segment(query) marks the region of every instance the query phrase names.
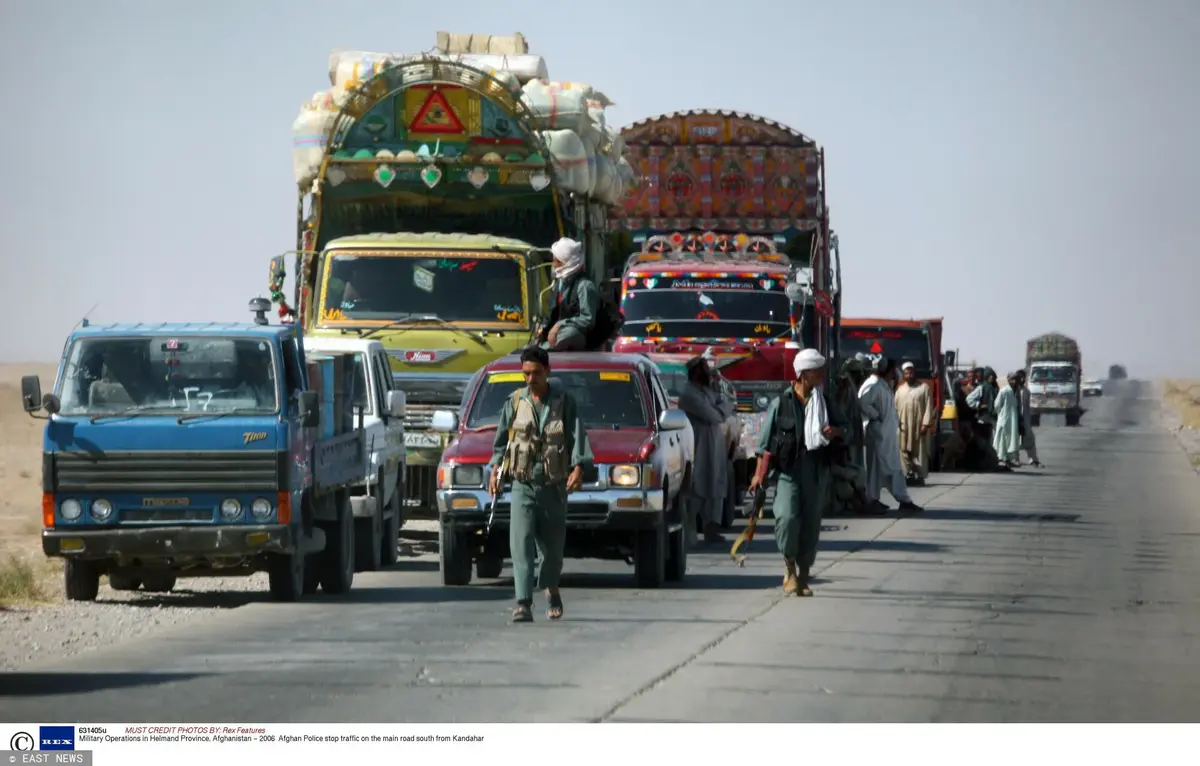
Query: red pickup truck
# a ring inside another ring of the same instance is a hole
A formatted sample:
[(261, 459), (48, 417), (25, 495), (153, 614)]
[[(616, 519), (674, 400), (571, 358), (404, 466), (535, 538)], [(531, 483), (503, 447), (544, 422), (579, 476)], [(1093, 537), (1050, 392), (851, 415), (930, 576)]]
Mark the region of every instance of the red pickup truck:
[[(638, 587), (657, 588), (664, 582), (684, 580), (687, 552), (695, 537), (684, 524), (694, 451), (687, 416), (672, 405), (654, 364), (644, 354), (552, 353), (550, 383), (573, 393), (589, 438), (595, 464), (585, 469), (583, 488), (568, 497), (566, 557), (623, 560), (632, 563)], [(433, 430), (453, 434), (437, 472), (437, 503), (440, 521), (440, 568), (444, 585), (466, 585), (472, 580), (472, 563), (479, 578), (498, 578), (505, 559), (510, 557), (508, 534), (509, 498), (507, 491), (498, 498), (491, 534), (484, 535), (490, 511), (486, 467), (492, 457), (493, 441), (502, 406), (513, 391), (524, 385), (519, 357), (513, 354), (487, 364), (471, 379), (460, 411), (439, 410), (433, 414)]]

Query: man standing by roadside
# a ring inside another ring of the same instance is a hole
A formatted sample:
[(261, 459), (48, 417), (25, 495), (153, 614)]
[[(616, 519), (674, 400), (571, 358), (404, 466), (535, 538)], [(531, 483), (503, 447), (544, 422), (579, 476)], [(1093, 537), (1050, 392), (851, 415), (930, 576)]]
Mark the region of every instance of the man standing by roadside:
[(895, 407), (894, 394), (885, 377), (893, 366), (885, 359), (879, 359), (874, 371), (860, 388), (859, 399), (864, 425), (867, 467), (867, 498), (877, 507), (888, 508), (880, 499), (882, 488), (887, 487), (898, 502), (902, 512), (919, 512), (924, 509), (914, 503), (909, 495), (900, 462), (899, 431), (899, 422)]
[(692, 507), (688, 517), (697, 516), (703, 525), (705, 543), (724, 543), (720, 528), (725, 496), (728, 490), (728, 461), (724, 430), (726, 415), (722, 410), (722, 397), (714, 387), (709, 366), (705, 358), (698, 356), (689, 360), (686, 367), (688, 380), (679, 397), (678, 406), (689, 417), (694, 433), (694, 464), (690, 503)]
[(993, 439), (993, 449), (1001, 462), (1010, 468), (1019, 466), (1020, 437), (1021, 423), (1019, 410), (1020, 406), (1017, 390), (1017, 374), (1013, 373), (1007, 376), (1007, 384), (999, 393), (995, 402), (996, 423)]
[(1040, 468), (1041, 464), (1038, 457), (1034, 428), (1032, 423), (1031, 396), (1027, 383), (1027, 373), (1023, 369), (1017, 372), (1022, 431), (1021, 436), (1021, 448), (1029, 458), (1029, 465)]
[(805, 349), (798, 353), (793, 363), (795, 379), (787, 390), (775, 398), (768, 406), (759, 439), (757, 467), (749, 487), (751, 494), (766, 483), (768, 468), (779, 473), (773, 507), (776, 543), (785, 563), (783, 591), (790, 595), (811, 596), (810, 573), (816, 556), (823, 512), (830, 482), (830, 444), (843, 437), (847, 424), (841, 414), (820, 388), (825, 372), (826, 359), (814, 349)]
[[(505, 401), (497, 427), (490, 470), (489, 491), (497, 496), (506, 477), (512, 478), (510, 540), (517, 604), (512, 613), (513, 622), (531, 622), (535, 555), (540, 549), (542, 562), (537, 585), (546, 592), (549, 604), (547, 617), (552, 620), (562, 619), (564, 608), (558, 586), (563, 563), (566, 528), (567, 494), (581, 488), (583, 468), (594, 460), (585, 428), (579, 418), (577, 403), (567, 390), (552, 390), (548, 378), (550, 370), (549, 354), (542, 348), (528, 347), (521, 354), (522, 372), (527, 386), (516, 391)], [(503, 463), (508, 467), (504, 477), (497, 468)]]
[(902, 367), (903, 380), (896, 390), (895, 405), (899, 422), (899, 444), (902, 468), (906, 481), (918, 486), (923, 486), (929, 470), (929, 448), (935, 422), (933, 395), (928, 385), (916, 377), (915, 367), (912, 362), (905, 362)]

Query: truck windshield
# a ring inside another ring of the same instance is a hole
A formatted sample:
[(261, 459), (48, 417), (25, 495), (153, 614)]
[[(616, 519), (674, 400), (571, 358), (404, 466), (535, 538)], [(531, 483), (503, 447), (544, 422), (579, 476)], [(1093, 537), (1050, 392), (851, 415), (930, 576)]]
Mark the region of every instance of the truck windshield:
[[(619, 427), (648, 428), (646, 410), (640, 386), (630, 371), (597, 371), (571, 370), (552, 373), (550, 377), (551, 388), (559, 387), (571, 393), (579, 407), (579, 416), (586, 428), (606, 428)], [(525, 385), (521, 372), (500, 372), (489, 374), (475, 394), (467, 424), (470, 429), (497, 425), (503, 405), (513, 392)]]
[(522, 288), (522, 264), (520, 260), (486, 253), (423, 253), (419, 255), (401, 254), (374, 255), (352, 254), (332, 255), (329, 259), (324, 281), (324, 297), (321, 313), (322, 321), (370, 320), (397, 320), (408, 316), (433, 315), (445, 321), (527, 325)]
[[(627, 279), (649, 287), (645, 289), (627, 289), (622, 306), (625, 324), (621, 334), (626, 337), (654, 337), (743, 338), (766, 339), (789, 332), (791, 304), (776, 280), (734, 279), (713, 279), (705, 275), (684, 275), (680, 277), (652, 277)], [(708, 287), (709, 284), (735, 285), (733, 287)], [(762, 284), (770, 285), (770, 289), (763, 289)]]
[(895, 360), (898, 366), (906, 362), (912, 362), (918, 377), (927, 379), (933, 377), (930, 341), (925, 331), (917, 328), (843, 326), (840, 332), (840, 353), (844, 359), (859, 353), (865, 354), (873, 358), (885, 357)]
[(219, 413), (272, 414), (279, 411), (277, 368), (271, 343), (262, 339), (208, 335), (154, 335), (131, 337), (85, 337), (74, 340), (67, 353), (60, 394), (62, 415), (136, 412), (148, 414)]
[(1047, 367), (1033, 366), (1030, 373), (1030, 381), (1033, 383), (1074, 383), (1076, 380), (1076, 374), (1074, 369), (1070, 367)]

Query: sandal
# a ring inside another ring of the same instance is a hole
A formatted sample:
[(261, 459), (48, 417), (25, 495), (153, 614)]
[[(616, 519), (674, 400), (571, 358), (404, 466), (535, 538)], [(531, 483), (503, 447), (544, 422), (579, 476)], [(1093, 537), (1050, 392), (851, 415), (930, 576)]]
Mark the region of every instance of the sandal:
[(547, 618), (551, 620), (557, 620), (562, 619), (564, 612), (563, 602), (560, 593), (548, 594), (549, 602), (547, 613)]
[(533, 620), (531, 605), (525, 602), (519, 602), (512, 610), (512, 623), (532, 622)]

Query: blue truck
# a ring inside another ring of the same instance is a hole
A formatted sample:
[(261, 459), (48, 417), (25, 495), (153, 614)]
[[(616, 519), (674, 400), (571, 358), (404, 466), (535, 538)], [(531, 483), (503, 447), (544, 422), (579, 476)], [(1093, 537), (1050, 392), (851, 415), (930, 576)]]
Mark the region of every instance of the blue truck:
[(274, 598), (291, 602), (320, 588), (331, 595), (349, 592), (355, 573), (352, 493), (369, 469), (359, 407), (354, 406), (353, 355), (306, 355), (298, 327), (267, 323), (267, 300), (251, 301), (254, 323), (111, 324), (76, 327), (66, 342), (52, 393), (43, 394), (37, 375), (22, 378), (23, 407), (30, 415), (46, 419), (43, 447), (43, 549), (47, 556), (63, 558), (66, 599), (80, 601), (96, 600), (101, 576), (116, 590), (171, 591), (179, 577), (234, 576), (266, 571)]

